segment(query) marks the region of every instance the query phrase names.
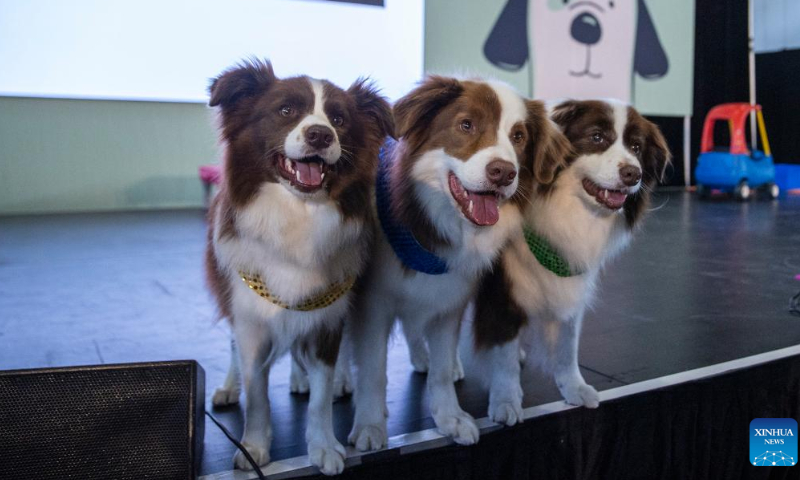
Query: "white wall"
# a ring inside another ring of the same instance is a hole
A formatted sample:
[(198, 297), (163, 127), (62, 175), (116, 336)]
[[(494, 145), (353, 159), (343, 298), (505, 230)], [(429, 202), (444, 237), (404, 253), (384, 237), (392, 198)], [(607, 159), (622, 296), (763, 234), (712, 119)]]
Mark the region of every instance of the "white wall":
[(385, 8), (309, 0), (0, 0), (0, 95), (81, 98), (95, 98), (203, 102), (207, 99), (208, 79), (242, 58), (252, 55), (271, 59), (278, 75), (304, 74), (329, 79), (344, 88), (359, 76), (368, 75), (376, 80), (390, 98), (397, 98), (410, 89), (423, 73), (423, 0), (386, 0)]

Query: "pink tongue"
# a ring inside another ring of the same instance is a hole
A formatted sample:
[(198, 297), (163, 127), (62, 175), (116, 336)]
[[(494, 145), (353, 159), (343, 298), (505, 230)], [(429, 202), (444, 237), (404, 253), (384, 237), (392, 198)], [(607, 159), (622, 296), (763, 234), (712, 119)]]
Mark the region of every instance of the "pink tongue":
[(468, 191), (468, 198), (473, 204), (472, 212), (467, 214), (473, 222), (479, 225), (484, 226), (494, 225), (499, 219), (499, 214), (497, 201), (497, 197), (493, 194), (479, 194)]
[(602, 199), (603, 203), (614, 208), (618, 208), (622, 206), (627, 198), (627, 194), (617, 191), (608, 191), (608, 196), (606, 199), (605, 195), (606, 191), (601, 189), (597, 196)]
[(306, 186), (319, 186), (322, 182), (322, 178), (321, 163), (317, 162), (295, 162), (294, 166), (295, 170), (299, 176), (295, 179)]

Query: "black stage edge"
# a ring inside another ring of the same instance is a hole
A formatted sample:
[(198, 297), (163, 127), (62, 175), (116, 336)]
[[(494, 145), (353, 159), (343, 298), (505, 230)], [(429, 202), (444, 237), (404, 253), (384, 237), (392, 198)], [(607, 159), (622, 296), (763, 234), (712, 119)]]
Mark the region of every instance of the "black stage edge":
[[(601, 392), (602, 403), (597, 410), (570, 407), (560, 402), (525, 409), (526, 422), (506, 429), (481, 418), (482, 436), (478, 445), (467, 447), (456, 446), (431, 430), (393, 437), (388, 450), (362, 455), (349, 448), (348, 469), (338, 478), (347, 479), (481, 480), (534, 479), (799, 479), (800, 467), (755, 467), (749, 461), (749, 425), (754, 418), (797, 418), (800, 413), (800, 345), (780, 350), (625, 386)], [(270, 464), (265, 470), (270, 478), (290, 478), (299, 476), (322, 479), (327, 477), (313, 474), (305, 456)], [(205, 476), (203, 480), (256, 478), (253, 474), (237, 471)]]

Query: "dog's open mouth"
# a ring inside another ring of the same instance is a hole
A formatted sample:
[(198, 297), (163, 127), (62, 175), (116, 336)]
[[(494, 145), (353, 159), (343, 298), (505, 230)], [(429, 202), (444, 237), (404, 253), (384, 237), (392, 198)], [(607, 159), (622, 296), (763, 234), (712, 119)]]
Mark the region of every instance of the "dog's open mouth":
[(613, 210), (616, 210), (622, 207), (627, 197), (627, 193), (620, 190), (615, 190), (603, 188), (587, 178), (583, 179), (583, 188), (589, 195), (594, 197), (597, 202), (606, 207)]
[(498, 211), (499, 195), (495, 192), (473, 192), (466, 190), (461, 182), (452, 171), (450, 172), (448, 180), (451, 194), (459, 206), (464, 216), (478, 226), (487, 226), (494, 225), (499, 219), (499, 209)]
[(291, 159), (281, 154), (277, 154), (276, 159), (278, 170), (283, 178), (290, 182), (293, 187), (302, 192), (307, 193), (315, 192), (321, 188), (328, 170), (328, 166), (320, 156), (314, 156), (296, 160)]

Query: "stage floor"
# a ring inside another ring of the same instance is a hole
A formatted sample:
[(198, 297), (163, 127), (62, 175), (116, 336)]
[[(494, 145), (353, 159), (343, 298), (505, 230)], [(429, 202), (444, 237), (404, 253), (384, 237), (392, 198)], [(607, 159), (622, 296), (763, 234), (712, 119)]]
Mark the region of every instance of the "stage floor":
[[(660, 192), (655, 201), (655, 208), (628, 250), (608, 266), (602, 276), (595, 308), (587, 314), (582, 338), (580, 362), (587, 381), (602, 391), (800, 344), (800, 319), (788, 313), (789, 300), (800, 288), (794, 277), (800, 273), (800, 197), (788, 197), (776, 202), (700, 201), (684, 192)], [(207, 399), (225, 376), (228, 359), (228, 327), (214, 322), (214, 309), (203, 286), (202, 257), (205, 240), (204, 213), (198, 210), (177, 211), (0, 217), (0, 369), (180, 359), (197, 359), (207, 372)], [(433, 428), (425, 403), (424, 376), (412, 372), (401, 336), (396, 336), (389, 353), (389, 436)], [(270, 390), (274, 433), (272, 459), (285, 459), (305, 454), (304, 433), (306, 396), (289, 395), (287, 358), (282, 360), (272, 374)], [(208, 423), (202, 474), (230, 471), (233, 448), (213, 424)], [(525, 408), (561, 400), (552, 382), (530, 367), (524, 370)], [(469, 375), (457, 388), (463, 407), (476, 417), (485, 417), (487, 396), (478, 379)], [(336, 435), (343, 443), (350, 428), (353, 404), (347, 399), (335, 404)], [(215, 412), (237, 436), (241, 433), (241, 410), (234, 408)], [(465, 354), (466, 372), (476, 371)]]

